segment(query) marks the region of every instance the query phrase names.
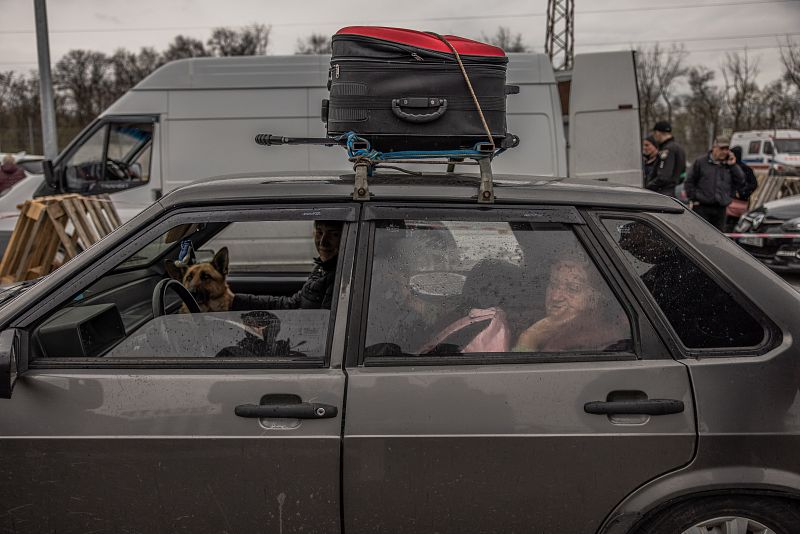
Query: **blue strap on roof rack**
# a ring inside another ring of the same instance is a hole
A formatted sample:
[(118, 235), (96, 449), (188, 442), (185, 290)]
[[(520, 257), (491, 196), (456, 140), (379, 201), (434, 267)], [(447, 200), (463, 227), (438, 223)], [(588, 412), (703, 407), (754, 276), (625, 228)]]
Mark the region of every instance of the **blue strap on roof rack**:
[[(463, 158), (477, 159), (492, 158), (504, 152), (504, 148), (491, 152), (481, 151), (476, 149), (470, 149), (431, 151), (410, 151), (382, 152), (372, 149), (369, 141), (360, 137), (354, 132), (350, 131), (336, 138), (337, 143), (345, 143), (349, 159), (366, 159), (374, 162), (399, 160), (444, 158), (465, 159)], [(353, 148), (356, 142), (367, 148)]]
[[(372, 175), (376, 168), (381, 166), (394, 168), (406, 172), (411, 172), (400, 168), (381, 164), (392, 163), (431, 164), (446, 164), (448, 173), (453, 173), (456, 165), (478, 165), (480, 169), (480, 184), (477, 199), (479, 203), (490, 203), (494, 201), (493, 182), (491, 163), (493, 158), (503, 153), (507, 148), (517, 146), (519, 142), (518, 136), (510, 135), (504, 140), (504, 146), (499, 149), (492, 143), (477, 143), (473, 149), (445, 150), (431, 151), (419, 150), (392, 152), (385, 153), (372, 149), (371, 144), (354, 132), (350, 131), (335, 138), (292, 138), (267, 134), (259, 134), (254, 138), (257, 144), (268, 146), (277, 145), (310, 145), (314, 144), (328, 146), (339, 145), (346, 148), (350, 161), (354, 164), (355, 178), (353, 200), (368, 200), (370, 196), (367, 177)], [(464, 162), (470, 158), (473, 162)]]

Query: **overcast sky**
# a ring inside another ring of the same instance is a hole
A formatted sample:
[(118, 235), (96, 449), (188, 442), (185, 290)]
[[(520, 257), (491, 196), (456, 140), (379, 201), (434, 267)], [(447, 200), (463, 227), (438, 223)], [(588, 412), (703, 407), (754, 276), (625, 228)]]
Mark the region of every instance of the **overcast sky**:
[[(314, 32), (332, 35), (339, 27), (355, 24), (374, 24), (406, 27), (479, 38), (482, 33), (492, 35), (500, 25), (521, 34), (525, 43), (537, 51), (543, 51), (544, 45), (547, 0), (505, 0), (498, 2), (483, 0), (464, 0), (445, 2), (398, 0), (307, 0), (293, 1), (257, 0), (50, 0), (47, 5), (52, 63), (70, 49), (81, 48), (111, 53), (121, 47), (133, 50), (150, 45), (161, 51), (178, 33), (206, 41), (215, 26), (245, 26), (255, 22), (272, 26), (269, 54), (293, 54), (298, 39)], [(576, 0), (575, 53), (629, 48), (639, 45), (684, 43), (689, 53), (688, 64), (701, 64), (718, 71), (726, 51), (740, 51), (747, 47), (750, 55), (759, 59), (761, 85), (781, 75), (778, 44), (788, 37), (800, 41), (800, 0), (681, 0), (644, 2), (640, 0)], [(36, 69), (36, 60), (33, 0), (0, 0), (0, 71)]]

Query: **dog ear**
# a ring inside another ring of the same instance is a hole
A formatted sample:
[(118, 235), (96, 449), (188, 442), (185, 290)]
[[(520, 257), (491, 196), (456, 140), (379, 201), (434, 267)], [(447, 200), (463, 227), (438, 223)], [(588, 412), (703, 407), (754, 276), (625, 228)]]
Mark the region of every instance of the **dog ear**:
[(212, 260), (211, 264), (218, 272), (224, 276), (227, 276), (228, 272), (229, 256), (227, 247), (223, 247), (216, 253)]
[(165, 270), (167, 274), (170, 278), (174, 279), (182, 283), (187, 267), (183, 265), (179, 266), (172, 260), (165, 260), (164, 264)]

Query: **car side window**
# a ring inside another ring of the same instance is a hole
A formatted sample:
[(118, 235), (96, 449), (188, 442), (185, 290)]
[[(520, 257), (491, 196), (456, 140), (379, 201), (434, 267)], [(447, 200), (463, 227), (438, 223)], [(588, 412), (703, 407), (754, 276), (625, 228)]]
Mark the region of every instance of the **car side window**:
[(325, 361), (328, 334), (343, 222), (335, 220), (285, 220), (233, 221), (220, 219), (178, 223), (151, 239), (38, 325), (33, 334), (35, 342), (34, 358), (92, 358), (98, 361), (165, 360), (222, 358), (273, 361), (289, 361), (319, 366)]
[(131, 188), (147, 183), (150, 177), (152, 147), (154, 124), (150, 122), (143, 123), (135, 122), (114, 122), (105, 124), (94, 132), (67, 161), (64, 169), (67, 189), (72, 192), (94, 194)]
[(763, 149), (763, 153), (767, 155), (773, 155), (773, 146), (771, 142), (769, 141), (765, 141)]
[(618, 246), (629, 267), (641, 280), (684, 346), (691, 349), (703, 349), (749, 347), (760, 345), (766, 336), (765, 328), (741, 304), (671, 240), (653, 226), (643, 221), (626, 219), (609, 218), (603, 220), (604, 226)]
[(761, 141), (753, 141), (749, 143), (748, 149), (748, 153), (751, 154), (759, 154), (761, 149)]
[(632, 350), (631, 324), (622, 307), (570, 226), (558, 223), (512, 223), (506, 222), (394, 220), (377, 222), (375, 230), (365, 347), (365, 358), (393, 356), (456, 356), (491, 353), (530, 357), (618, 353)]

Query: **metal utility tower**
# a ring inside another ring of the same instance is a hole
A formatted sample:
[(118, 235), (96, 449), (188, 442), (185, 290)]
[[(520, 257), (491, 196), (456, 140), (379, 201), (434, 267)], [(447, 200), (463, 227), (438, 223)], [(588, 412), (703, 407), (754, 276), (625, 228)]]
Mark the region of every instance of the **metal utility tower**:
[(551, 61), (553, 68), (558, 71), (572, 69), (573, 63), (574, 23), (574, 0), (548, 0), (547, 15), (547, 24), (545, 50)]

